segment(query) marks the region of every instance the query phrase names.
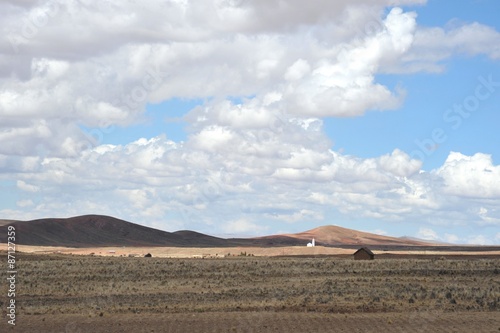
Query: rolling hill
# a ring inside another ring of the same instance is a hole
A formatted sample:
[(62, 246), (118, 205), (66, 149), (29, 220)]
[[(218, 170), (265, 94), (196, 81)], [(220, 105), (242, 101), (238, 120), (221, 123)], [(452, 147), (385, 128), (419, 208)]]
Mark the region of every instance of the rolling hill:
[(113, 217), (98, 215), (86, 215), (68, 218), (50, 218), (27, 221), (0, 220), (0, 234), (6, 234), (8, 225), (14, 225), (16, 229), (17, 244), (43, 246), (88, 247), (105, 246), (153, 246), (176, 247), (219, 247), (242, 246), (261, 246), (265, 247), (278, 246), (304, 246), (314, 237), (317, 245), (330, 246), (358, 246), (362, 245), (381, 246), (427, 246), (434, 245), (423, 241), (405, 238), (397, 238), (378, 235), (335, 226), (324, 226), (300, 233), (275, 235), (252, 238), (219, 238), (188, 230), (169, 232), (158, 230), (122, 220)]
[(113, 217), (98, 215), (87, 215), (69, 218), (50, 218), (27, 221), (11, 221), (0, 226), (0, 234), (6, 234), (6, 229), (10, 224), (16, 227), (16, 243), (24, 245), (80, 247), (107, 246), (161, 246), (184, 247), (194, 244), (200, 244), (200, 246), (227, 246), (227, 240), (188, 231), (181, 231), (172, 233), (151, 228), (118, 219)]
[(398, 238), (374, 234), (336, 226), (330, 225), (328, 226), (323, 226), (307, 231), (295, 234), (289, 234), (284, 236), (300, 239), (304, 241), (314, 238), (317, 245), (326, 245), (330, 246), (337, 245), (403, 245), (426, 246), (431, 244), (422, 240), (405, 238)]

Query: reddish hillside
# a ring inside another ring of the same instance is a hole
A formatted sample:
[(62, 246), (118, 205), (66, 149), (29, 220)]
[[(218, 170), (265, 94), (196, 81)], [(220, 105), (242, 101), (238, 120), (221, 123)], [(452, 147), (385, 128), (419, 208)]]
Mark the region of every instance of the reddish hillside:
[(301, 244), (306, 244), (314, 238), (316, 242), (316, 245), (331, 246), (346, 245), (385, 245), (408, 246), (428, 246), (433, 244), (421, 241), (404, 238), (398, 238), (379, 235), (336, 226), (330, 225), (320, 227), (300, 233), (279, 235), (260, 237), (264, 239), (273, 239), (278, 237), (295, 239), (301, 241)]

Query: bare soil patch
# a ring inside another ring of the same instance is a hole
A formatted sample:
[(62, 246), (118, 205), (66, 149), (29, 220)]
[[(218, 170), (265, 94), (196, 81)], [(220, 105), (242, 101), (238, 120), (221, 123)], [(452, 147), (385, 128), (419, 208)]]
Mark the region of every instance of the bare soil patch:
[(336, 332), (369, 332), (376, 333), (385, 332), (389, 333), (438, 332), (450, 333), (461, 332), (497, 332), (500, 327), (500, 321), (498, 313), (475, 312), (427, 313), (363, 313), (341, 314), (282, 312), (211, 312), (209, 313), (156, 314), (147, 313), (143, 314), (118, 314), (93, 317), (78, 315), (56, 315), (48, 317), (32, 316), (23, 317), (17, 327), (5, 331), (33, 333), (49, 333), (61, 332), (68, 333), (101, 332), (110, 333), (135, 332), (140, 333), (163, 332), (175, 333), (196, 332), (219, 333), (252, 333), (283, 332), (289, 333)]

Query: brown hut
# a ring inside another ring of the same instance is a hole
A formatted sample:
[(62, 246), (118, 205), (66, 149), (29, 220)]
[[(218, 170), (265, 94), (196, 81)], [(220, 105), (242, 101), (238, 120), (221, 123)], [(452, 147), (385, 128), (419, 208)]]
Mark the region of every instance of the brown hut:
[(353, 254), (355, 260), (373, 260), (374, 258), (374, 254), (371, 250), (366, 247), (363, 247), (359, 249)]

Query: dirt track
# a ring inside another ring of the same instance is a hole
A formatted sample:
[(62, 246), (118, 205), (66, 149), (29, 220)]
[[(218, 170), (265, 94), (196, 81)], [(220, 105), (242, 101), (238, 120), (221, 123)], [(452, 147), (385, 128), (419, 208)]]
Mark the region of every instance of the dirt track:
[(213, 313), (164, 314), (137, 314), (109, 315), (93, 317), (74, 315), (25, 316), (19, 317), (19, 324), (14, 328), (7, 331), (38, 333), (69, 333), (104, 332), (108, 333), (117, 332), (134, 332), (138, 333), (163, 332), (178, 333), (195, 332), (220, 333), (222, 332), (243, 333), (285, 332), (289, 333), (334, 332), (371, 332), (375, 333), (430, 332), (500, 332), (500, 312), (456, 313), (365, 313), (343, 314), (305, 313), (267, 312), (217, 312)]

